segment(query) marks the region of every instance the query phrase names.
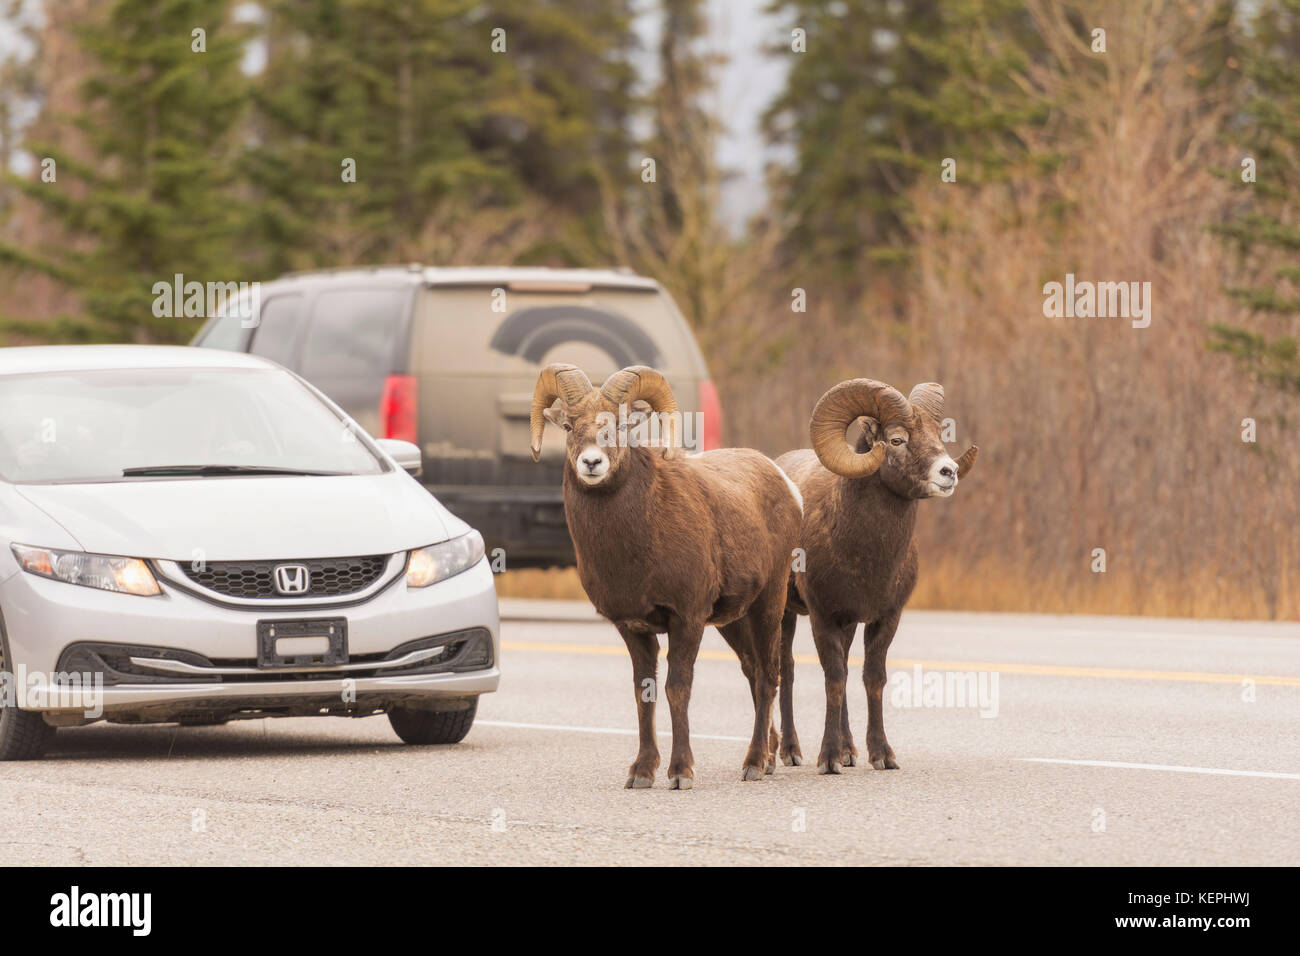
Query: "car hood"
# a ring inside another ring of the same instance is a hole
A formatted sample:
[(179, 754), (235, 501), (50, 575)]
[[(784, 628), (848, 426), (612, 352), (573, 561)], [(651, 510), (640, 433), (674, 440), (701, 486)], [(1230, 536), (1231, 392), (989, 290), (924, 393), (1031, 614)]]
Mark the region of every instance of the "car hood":
[(89, 552), (177, 560), (259, 560), (391, 553), (442, 541), (467, 528), (443, 508), (419, 483), (399, 471), (367, 476), (265, 476), (135, 480), (109, 483), (17, 486), (19, 493), (66, 529)]

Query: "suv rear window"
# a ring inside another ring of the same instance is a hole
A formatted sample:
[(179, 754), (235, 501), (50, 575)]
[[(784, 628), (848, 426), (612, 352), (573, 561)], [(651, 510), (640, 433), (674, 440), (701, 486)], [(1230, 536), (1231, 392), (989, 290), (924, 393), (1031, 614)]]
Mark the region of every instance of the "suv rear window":
[(300, 364), (301, 374), (311, 381), (361, 377), (381, 379), (393, 370), (398, 335), (403, 326), (409, 293), (408, 289), (371, 287), (323, 292), (317, 297)]

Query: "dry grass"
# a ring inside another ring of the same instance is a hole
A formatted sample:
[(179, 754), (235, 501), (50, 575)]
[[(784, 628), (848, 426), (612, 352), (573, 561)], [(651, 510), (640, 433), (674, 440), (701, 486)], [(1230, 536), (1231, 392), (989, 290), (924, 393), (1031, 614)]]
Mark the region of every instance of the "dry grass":
[[(937, 606), (1240, 618), (1300, 618), (1293, 571), (1299, 471), (1293, 400), (1261, 386), (1230, 360), (1207, 349), (1206, 330), (1213, 322), (1239, 326), (1251, 321), (1224, 293), (1240, 267), (1208, 229), (1225, 220), (1241, 186), (1215, 178), (1209, 170), (1232, 167), (1235, 155), (1217, 145), (1223, 116), (1208, 93), (1189, 80), (1200, 24), (1185, 22), (1181, 8), (1156, 3), (1146, 23), (1137, 7), (1114, 6), (1117, 22), (1136, 17), (1166, 55), (1122, 48), (1108, 53), (1099, 72), (1068, 51), (1025, 82), (1068, 106), (1058, 130), (1026, 130), (1040, 150), (1061, 149), (1071, 160), (1041, 179), (959, 193), (931, 187), (916, 190), (920, 284), (911, 307), (919, 337), (909, 365), (922, 378), (928, 370), (948, 387), (961, 437), (977, 440), (984, 451), (966, 500), (922, 518), (922, 555), (947, 554), (950, 566), (928, 573), (916, 601)], [(1151, 282), (1151, 327), (1135, 330), (1126, 319), (1050, 319), (1042, 317), (1042, 285), (1071, 272), (1082, 280)], [(1094, 548), (1106, 549), (1108, 572), (1093, 575), (1089, 559)], [(1242, 442), (1242, 419), (1261, 422), (1258, 443)], [(1041, 212), (1062, 202), (1071, 214), (1053, 227)], [(1164, 46), (1160, 34), (1182, 40)]]
[(1132, 570), (1108, 569), (1106, 573), (1093, 573), (1085, 562), (1075, 574), (1057, 571), (1046, 574), (1035, 568), (1009, 566), (991, 558), (970, 565), (957, 558), (923, 560), (921, 578), (908, 608), (922, 609), (1028, 613), (1122, 615), (1239, 620), (1258, 619), (1300, 620), (1300, 594), (1289, 592), (1274, 610), (1264, 589), (1245, 587), (1209, 568), (1194, 570), (1186, 577), (1148, 580)]
[(504, 572), (496, 576), (497, 597), (504, 598), (554, 599), (561, 600), (587, 600), (574, 568), (524, 569)]
[[(1104, 573), (1093, 573), (1086, 561), (1076, 573), (1055, 572), (1048, 576), (1033, 568), (1011, 566), (992, 558), (971, 565), (959, 558), (924, 559), (919, 584), (908, 606), (914, 609), (1059, 614), (1085, 614), (1226, 619), (1263, 619), (1300, 620), (1300, 587), (1290, 587), (1284, 576), (1283, 597), (1274, 614), (1263, 589), (1244, 587), (1211, 569), (1201, 569), (1184, 578), (1147, 581), (1133, 571), (1111, 567)], [(586, 600), (574, 568), (510, 571), (496, 578), (499, 598)]]

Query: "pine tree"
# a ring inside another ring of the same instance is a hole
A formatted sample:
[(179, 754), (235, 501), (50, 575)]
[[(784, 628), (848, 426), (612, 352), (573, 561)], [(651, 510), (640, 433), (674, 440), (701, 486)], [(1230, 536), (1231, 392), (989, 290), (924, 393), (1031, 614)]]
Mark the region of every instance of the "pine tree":
[[(708, 339), (742, 290), (750, 288), (769, 260), (767, 256), (749, 254), (758, 247), (733, 235), (720, 215), (721, 188), (728, 172), (717, 163), (717, 142), (725, 121), (714, 113), (708, 95), (724, 57), (709, 45), (708, 0), (661, 0), (655, 11), (657, 22), (655, 81), (641, 104), (638, 127), (644, 124), (648, 132), (637, 140), (633, 168), (613, 169), (603, 188), (605, 203), (601, 218), (607, 245), (592, 252), (591, 259), (618, 262), (659, 280), (668, 289), (708, 349)], [(767, 224), (754, 230), (770, 246)]]
[(715, 155), (721, 124), (702, 103), (721, 58), (704, 48), (707, 25), (703, 0), (662, 0), (658, 48), (658, 79), (650, 101), (653, 132), (644, 146), (645, 156), (655, 161), (655, 179), (649, 184), (638, 178), (629, 197), (629, 221), (642, 240), (635, 254), (638, 267), (647, 268), (664, 283), (698, 329), (714, 318), (719, 255), (726, 256), (731, 241), (717, 218), (722, 174)]
[(630, 123), (637, 102), (632, 90), (637, 76), (630, 58), (637, 39), (632, 30), (633, 0), (488, 0), (484, 3), (483, 26), (505, 29), (509, 51), (495, 60), (501, 71), (495, 79), (497, 95), (490, 104), (487, 141), (505, 154), (507, 167), (529, 193), (544, 196), (579, 219), (599, 213), (600, 204), (598, 184), (603, 177), (626, 178), (633, 145)]
[[(575, 4), (512, 0), (268, 0), (268, 65), (256, 83), (256, 144), (248, 162), (259, 209), (253, 244), (264, 252), (265, 271), (421, 258), (439, 223), (485, 209), (509, 208), (533, 196), (575, 220), (598, 213), (597, 172), (628, 161), (626, 131), (632, 76), (624, 51), (630, 37), (628, 0), (582, 0)], [(343, 161), (355, 162), (355, 183), (342, 179)], [(566, 224), (551, 222), (552, 237)]]
[(659, 158), (663, 168), (657, 170), (657, 195), (668, 227), (681, 229), (688, 214), (687, 208), (694, 200), (690, 193), (705, 193), (717, 185), (713, 153), (720, 130), (720, 122), (703, 107), (702, 99), (712, 81), (713, 72), (720, 64), (718, 57), (704, 52), (701, 47), (707, 30), (703, 0), (663, 0), (658, 49), (658, 83), (652, 98), (654, 131), (647, 148), (647, 155)]
[(864, 256), (879, 263), (897, 262), (907, 258), (907, 191), (920, 175), (939, 180), (943, 159), (956, 158), (964, 183), (1008, 176), (1022, 156), (1012, 132), (1016, 125), (1040, 117), (1042, 108), (1026, 100), (1011, 78), (1039, 48), (1023, 5), (1006, 0), (930, 0), (865, 0), (852, 6), (808, 0), (777, 0), (772, 11), (785, 15), (791, 29), (803, 29), (804, 52), (780, 49), (792, 62), (786, 89), (764, 116), (769, 140), (793, 150), (793, 165), (779, 183), (792, 221), (790, 247), (795, 257), (832, 267), (845, 282), (860, 282)]
[(465, 0), (273, 0), (268, 3), (267, 66), (255, 83), (256, 141), (247, 163), (258, 209), (254, 237), (265, 271), (273, 275), (286, 269), (394, 261), (409, 254), (429, 216), (441, 204), (457, 198), (480, 202), (487, 191), (507, 185), (500, 167), (478, 143), (492, 69), (488, 30), (471, 17), (475, 5)]
[(792, 220), (789, 244), (796, 255), (850, 275), (860, 269), (863, 253), (887, 257), (899, 238), (901, 219), (895, 199), (913, 179), (910, 156), (936, 152), (943, 131), (897, 108), (890, 91), (915, 82), (920, 97), (933, 92), (941, 78), (929, 71), (929, 63), (902, 39), (913, 30), (938, 28), (937, 4), (928, 0), (904, 5), (885, 0), (866, 0), (851, 7), (808, 0), (782, 0), (771, 8), (786, 18), (793, 35), (789, 44), (773, 52), (792, 60), (786, 88), (766, 112), (764, 122), (770, 141), (793, 150), (793, 164), (779, 184)]
[(1258, 320), (1258, 329), (1215, 325), (1211, 348), (1237, 356), (1263, 380), (1287, 391), (1300, 393), (1300, 353), (1295, 332), (1300, 311), (1300, 267), (1294, 264), (1300, 245), (1300, 0), (1268, 0), (1258, 11), (1242, 49), (1245, 73), (1254, 90), (1247, 107), (1249, 127), (1243, 139), (1256, 168), (1255, 181), (1242, 187), (1252, 191), (1244, 212), (1218, 229), (1244, 255), (1251, 255), (1262, 267), (1254, 284), (1230, 288), (1227, 293), (1247, 306)]
[(65, 119), (76, 125), (94, 162), (82, 162), (53, 146), (33, 142), (32, 154), (54, 161), (17, 185), (58, 227), (64, 238), (57, 246), (34, 250), (0, 243), (0, 262), (43, 272), (79, 293), (85, 314), (60, 330), (67, 336), (85, 339), (185, 340), (195, 327), (199, 317), (155, 317), (153, 285), (180, 273), (193, 282), (224, 282), (240, 280), (234, 246), (240, 212), (233, 196), (237, 125), (244, 102), (241, 62), (244, 45), (224, 0), (115, 0), (100, 23), (81, 31), (80, 42), (94, 63), (78, 113)]
[[(10, 169), (18, 149), (23, 125), (38, 97), (38, 66), (39, 32), (36, 28), (32, 0), (4, 0), (0, 5), (0, 23), (4, 24), (10, 35), (6, 50), (0, 56), (0, 172)], [(6, 183), (0, 182), (0, 220), (11, 203)]]

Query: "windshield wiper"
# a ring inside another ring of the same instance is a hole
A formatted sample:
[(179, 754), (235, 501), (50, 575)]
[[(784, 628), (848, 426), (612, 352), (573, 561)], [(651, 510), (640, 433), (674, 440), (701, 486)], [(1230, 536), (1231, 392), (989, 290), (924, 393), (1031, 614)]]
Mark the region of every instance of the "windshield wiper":
[(195, 465), (165, 465), (130, 467), (122, 470), (122, 477), (153, 476), (195, 476), (260, 475), (336, 476), (350, 474), (346, 472), (303, 469), (277, 466), (202, 464)]

